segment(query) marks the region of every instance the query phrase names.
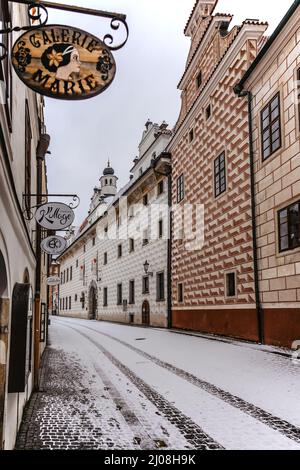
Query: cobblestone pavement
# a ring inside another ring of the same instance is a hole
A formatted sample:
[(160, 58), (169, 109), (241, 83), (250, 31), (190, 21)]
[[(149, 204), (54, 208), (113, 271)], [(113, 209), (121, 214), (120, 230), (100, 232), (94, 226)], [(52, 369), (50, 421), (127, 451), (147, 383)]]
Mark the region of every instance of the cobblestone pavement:
[[(43, 360), (40, 391), (34, 395), (26, 409), (16, 445), (16, 449), (163, 449), (227, 449), (259, 448), (300, 449), (299, 428), (291, 423), (174, 365), (159, 358), (159, 354), (150, 354), (122, 339), (114, 325), (101, 331), (101, 323), (66, 319), (54, 319), (51, 329), (50, 343)], [(144, 337), (134, 338), (142, 343)]]
[[(195, 376), (181, 369), (163, 361), (156, 357), (145, 352), (138, 348), (134, 347), (126, 342), (106, 333), (98, 332), (100, 334), (110, 338), (119, 343), (136, 352), (142, 356), (152, 361), (162, 367), (173, 372), (178, 376), (183, 378), (189, 382), (195, 385), (211, 394), (220, 398), (224, 401), (252, 416), (276, 430), (284, 434), (288, 437), (300, 443), (300, 428), (250, 403), (214, 385), (202, 380)], [(92, 331), (96, 331), (94, 329), (82, 325), (81, 327)]]

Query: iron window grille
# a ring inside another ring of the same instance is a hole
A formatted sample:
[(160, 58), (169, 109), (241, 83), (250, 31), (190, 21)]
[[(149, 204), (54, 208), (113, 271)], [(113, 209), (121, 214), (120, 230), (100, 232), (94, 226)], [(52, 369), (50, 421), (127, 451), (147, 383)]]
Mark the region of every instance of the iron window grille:
[(224, 193), (226, 190), (226, 177), (225, 156), (225, 152), (223, 152), (214, 162), (214, 181), (215, 193), (215, 197), (217, 197)]
[(177, 179), (177, 203), (180, 203), (184, 198), (184, 176), (182, 173)]

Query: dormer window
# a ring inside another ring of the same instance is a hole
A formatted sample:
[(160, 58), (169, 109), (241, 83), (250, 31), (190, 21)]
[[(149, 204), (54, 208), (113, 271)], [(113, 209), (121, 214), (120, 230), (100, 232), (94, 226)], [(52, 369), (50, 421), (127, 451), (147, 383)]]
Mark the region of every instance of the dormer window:
[(198, 74), (196, 80), (198, 90), (202, 84), (202, 73), (201, 70)]

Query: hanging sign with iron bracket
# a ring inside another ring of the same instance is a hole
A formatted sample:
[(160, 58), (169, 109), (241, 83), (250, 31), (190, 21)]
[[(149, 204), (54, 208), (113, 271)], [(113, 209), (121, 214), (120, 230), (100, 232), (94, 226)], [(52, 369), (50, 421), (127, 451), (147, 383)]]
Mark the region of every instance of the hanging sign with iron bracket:
[[(75, 194), (44, 194), (23, 194), (23, 201), (24, 208), (23, 213), (25, 220), (31, 220), (38, 217), (42, 220), (46, 216), (51, 219), (51, 222), (47, 221), (46, 220), (47, 226), (44, 226), (38, 222), (42, 227), (48, 230), (59, 230), (63, 231), (71, 225), (74, 220), (74, 210), (79, 206), (80, 202), (80, 198)], [(58, 224), (55, 220), (54, 212), (61, 216), (62, 210), (69, 214), (73, 214), (70, 218), (72, 221), (69, 225), (67, 225), (63, 228), (63, 224)], [(56, 197), (71, 198), (72, 200), (68, 205), (58, 202), (48, 203), (49, 197)], [(32, 204), (27, 202), (33, 198), (39, 200), (39, 204), (30, 205)], [(36, 213), (38, 209), (42, 209), (40, 210), (37, 217)], [(54, 224), (55, 226), (59, 225), (59, 228), (54, 228)]]
[(67, 242), (65, 238), (55, 235), (48, 237), (41, 242), (41, 249), (47, 254), (55, 256), (56, 255), (60, 255), (67, 247)]
[[(116, 65), (112, 52), (120, 49), (126, 44), (129, 34), (129, 30), (126, 20), (126, 15), (110, 12), (40, 0), (10, 0), (14, 3), (19, 3), (27, 5), (29, 21), (27, 26), (16, 26), (0, 30), (0, 35), (7, 35), (13, 32), (26, 31), (16, 41), (12, 50), (12, 64), (19, 78), (30, 88), (40, 94), (57, 99), (74, 100), (81, 100), (91, 98), (103, 92), (113, 81), (116, 71)], [(48, 19), (48, 8), (110, 19), (110, 29), (117, 32), (121, 24), (125, 29), (126, 36), (121, 43), (116, 44), (112, 34), (107, 32), (102, 39), (75, 27), (62, 25), (47, 25)], [(0, 61), (8, 57), (8, 51), (5, 43), (0, 42)]]
[(93, 97), (104, 91), (113, 81), (116, 71), (116, 65), (112, 54), (107, 46), (100, 40), (89, 33), (73, 27), (60, 25), (51, 25), (25, 32), (14, 44), (12, 52), (12, 64), (19, 78), (30, 88), (36, 92), (49, 97), (68, 100), (81, 100)]
[(65, 204), (58, 202), (51, 203), (47, 203), (37, 208), (35, 218), (39, 225), (44, 228), (50, 230), (63, 230), (71, 226), (75, 218), (74, 211), (70, 207)]

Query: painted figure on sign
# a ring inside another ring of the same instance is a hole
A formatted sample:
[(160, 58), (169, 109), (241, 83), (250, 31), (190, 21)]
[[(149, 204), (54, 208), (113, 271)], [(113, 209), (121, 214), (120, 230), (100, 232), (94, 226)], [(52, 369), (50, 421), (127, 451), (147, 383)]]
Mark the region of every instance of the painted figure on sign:
[(56, 79), (61, 80), (67, 81), (72, 79), (72, 74), (79, 74), (81, 66), (80, 58), (78, 50), (73, 45), (69, 44), (65, 44), (59, 43), (52, 46), (46, 49), (41, 58), (41, 60), (44, 66), (48, 71), (56, 73)]

